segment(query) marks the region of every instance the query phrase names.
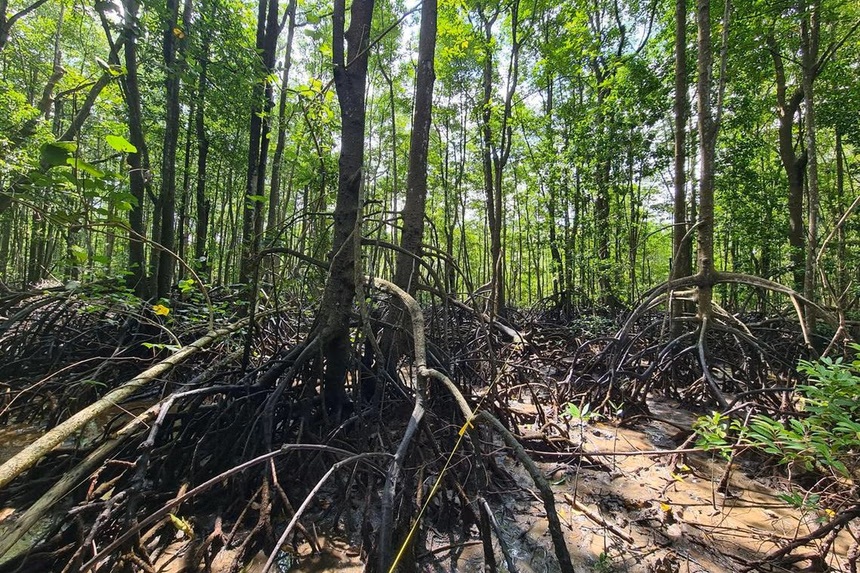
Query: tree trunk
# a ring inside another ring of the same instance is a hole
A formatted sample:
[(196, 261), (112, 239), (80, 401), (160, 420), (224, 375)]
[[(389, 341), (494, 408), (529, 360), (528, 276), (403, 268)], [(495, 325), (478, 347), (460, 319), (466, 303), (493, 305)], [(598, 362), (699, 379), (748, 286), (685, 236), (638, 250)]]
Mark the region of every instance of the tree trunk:
[(521, 41), (518, 35), (519, 27), (519, 1), (515, 0), (510, 6), (511, 46), (511, 56), (507, 71), (507, 85), (498, 135), (494, 139), (491, 126), (492, 110), (491, 100), (494, 69), (492, 53), (492, 27), (499, 14), (498, 10), (488, 18), (484, 13), (482, 8), (478, 11), (483, 26), (485, 49), (482, 84), (483, 90), (482, 111), (482, 157), (490, 239), (490, 269), (492, 289), (490, 299), (490, 313), (497, 314), (504, 312), (506, 305), (506, 286), (505, 257), (503, 240), (504, 218), (504, 193), (503, 189), (504, 171), (510, 155), (512, 130), (509, 124), (512, 112), (513, 98), (516, 92), (519, 76), (519, 56)]
[(144, 202), (151, 183), (151, 176), (148, 152), (143, 132), (141, 110), (141, 98), (138, 80), (137, 47), (137, 22), (138, 4), (137, 0), (124, 0), (124, 31), (125, 37), (124, 52), (126, 71), (123, 80), (127, 110), (130, 141), (136, 148), (136, 152), (128, 154), (127, 159), (129, 166), (130, 191), (135, 200), (129, 213), (129, 243), (128, 268), (131, 273), (128, 278), (128, 285), (138, 297), (145, 298), (149, 296), (149, 284), (147, 279), (144, 243), (141, 238), (147, 236), (144, 221)]
[[(837, 284), (837, 293), (843, 293), (849, 284), (848, 263), (848, 251), (846, 241), (846, 235), (845, 224), (839, 226), (838, 232), (837, 261), (838, 259)], [(842, 138), (843, 138), (841, 129), (837, 128), (835, 132), (836, 176), (836, 184), (837, 200), (841, 211), (845, 208), (844, 198), (845, 194), (845, 159)]]
[[(550, 161), (547, 183), (548, 190), (547, 213), (549, 220), (549, 242), (552, 265), (552, 285), (553, 295), (557, 297), (558, 304), (567, 310), (569, 293), (566, 289), (563, 264), (557, 228), (559, 199), (559, 173), (555, 158), (555, 127), (553, 123), (554, 103), (554, 78), (551, 72), (547, 72), (547, 93), (544, 113), (546, 124), (545, 143), (546, 153), (541, 155), (546, 161)], [(549, 34), (549, 24), (544, 25), (545, 34)], [(544, 41), (548, 42), (549, 38), (545, 37)]]
[(699, 206), (698, 250), (698, 272), (701, 278), (698, 290), (698, 314), (703, 328), (707, 328), (707, 322), (713, 316), (712, 291), (714, 268), (714, 188), (716, 132), (711, 109), (711, 73), (713, 61), (710, 32), (710, 0), (697, 0), (698, 48), (697, 66), (698, 78), (697, 85), (699, 142), (700, 157)]
[(369, 37), (374, 0), (352, 0), (349, 28), (344, 32), (346, 11), (345, 0), (335, 0), (333, 18), (333, 60), (335, 84), (341, 115), (341, 149), (339, 159), (338, 190), (335, 208), (330, 270), (320, 309), (320, 320), (315, 329), (321, 338), (325, 367), (323, 381), (323, 399), (327, 410), (338, 419), (346, 402), (345, 379), (351, 356), (349, 327), (359, 274), (358, 268), (361, 233), (360, 207), (363, 184), (363, 170), (366, 108), (364, 103), (367, 74)]
[(206, 195), (206, 183), (209, 142), (205, 124), (205, 105), (208, 80), (208, 70), (210, 43), (208, 33), (203, 40), (202, 51), (199, 61), (200, 72), (199, 74), (197, 95), (198, 101), (195, 120), (195, 128), (197, 144), (197, 174), (195, 192), (197, 219), (195, 230), (195, 258), (199, 267), (201, 276), (208, 277), (211, 271), (211, 266), (207, 249), (207, 242), (211, 204)]
[(406, 198), (402, 214), (403, 220), (403, 228), (400, 245), (404, 251), (397, 254), (394, 283), (409, 294), (414, 296), (417, 280), (415, 273), (417, 267), (416, 258), (421, 256), (421, 245), (423, 237), (425, 208), (427, 193), (427, 166), (432, 110), (433, 88), (435, 80), (434, 63), (437, 21), (437, 0), (425, 0), (422, 4), (421, 23), (418, 52), (418, 61), (413, 118), (408, 165)]
[[(686, 38), (687, 4), (686, 0), (676, 0), (675, 24), (676, 28), (675, 47), (674, 138), (674, 193), (672, 266), (670, 270), (670, 278), (676, 279), (692, 275), (692, 241), (684, 238), (689, 228), (687, 213), (686, 186), (686, 132), (688, 107), (687, 92)], [(677, 319), (682, 312), (691, 312), (690, 303), (673, 300), (671, 311), (673, 338), (681, 335), (681, 324)]]
[(273, 86), (269, 78), (274, 70), (277, 40), (280, 29), (278, 18), (278, 0), (262, 0), (259, 5), (257, 27), (256, 47), (262, 59), (262, 67), (258, 81), (254, 87), (251, 104), (249, 146), (243, 220), (242, 256), (239, 283), (250, 284), (254, 276), (263, 228), (263, 214), (270, 122), (269, 118), (273, 105)]
[(804, 174), (808, 157), (805, 151), (798, 155), (794, 146), (794, 123), (795, 117), (803, 100), (803, 89), (796, 89), (789, 98), (783, 61), (773, 34), (767, 36), (768, 45), (774, 65), (776, 79), (777, 111), (779, 123), (778, 129), (779, 155), (788, 180), (789, 242), (791, 250), (790, 254), (793, 278), (793, 288), (800, 293), (804, 284), (804, 260), (805, 236), (803, 216)]
[(175, 246), (176, 174), (176, 158), (179, 135), (180, 103), (180, 62), (177, 57), (180, 43), (185, 44), (178, 37), (188, 31), (191, 8), (190, 0), (185, 0), (182, 30), (177, 29), (179, 5), (177, 0), (167, 0), (168, 20), (164, 31), (163, 58), (165, 64), (166, 112), (164, 140), (161, 165), (160, 211), (160, 244), (163, 249), (158, 254), (158, 266), (156, 278), (156, 298), (168, 298), (173, 281), (175, 261), (169, 251), (173, 251)]
[(676, 0), (675, 76), (674, 113), (675, 126), (674, 131), (674, 173), (673, 258), (672, 279), (678, 279), (692, 274), (691, 241), (682, 241), (688, 229), (687, 218), (686, 181), (686, 128), (688, 103), (687, 98), (686, 35), (686, 0)]
[(495, 287), (491, 297), (492, 302), (490, 311), (495, 314), (499, 308), (498, 303), (500, 298), (497, 289), (503, 287), (504, 281), (497, 276), (498, 268), (496, 262), (501, 256), (501, 224), (496, 206), (497, 192), (495, 188), (495, 181), (492, 158), (493, 136), (491, 124), (492, 114), (492, 93), (494, 66), (491, 43), (492, 37), (492, 27), (497, 15), (487, 18), (481, 9), (479, 13), (483, 28), (484, 56), (482, 82), (481, 117), (482, 117), (481, 132), (482, 145), (481, 150), (483, 178), (487, 209), (487, 221), (490, 238), (490, 266), (491, 284)]
[(281, 221), (279, 215), (280, 208), (281, 170), (286, 139), (286, 116), (288, 83), (292, 60), (292, 49), (295, 27), (296, 0), (290, 0), (286, 10), (286, 14), (288, 18), (287, 38), (284, 57), (278, 114), (278, 125), (276, 145), (272, 163), (270, 193), (267, 223), (267, 234), (273, 239), (280, 230)]
[[(424, 233), (424, 222), (427, 192), (427, 169), (432, 110), (433, 90), (435, 79), (434, 63), (437, 22), (437, 0), (425, 0), (422, 5), (421, 24), (419, 35), (418, 60), (413, 117), (407, 175), (407, 192), (402, 214), (403, 223), (400, 244), (403, 250), (396, 254), (393, 283), (413, 297), (416, 291), (417, 281), (417, 261), (422, 255), (421, 245)], [(395, 332), (386, 332), (381, 341), (381, 347), (387, 362), (385, 368), (395, 368), (398, 359), (405, 349), (404, 338)], [(402, 303), (397, 299), (393, 305), (403, 319), (399, 321), (401, 328), (398, 332), (409, 331), (408, 318), (403, 312)]]
[(186, 260), (187, 240), (186, 228), (188, 223), (188, 215), (190, 196), (190, 178), (191, 148), (192, 131), (195, 125), (196, 111), (198, 103), (196, 98), (192, 100), (188, 114), (187, 123), (185, 133), (182, 184), (180, 189), (179, 206), (179, 216), (177, 224), (176, 245), (176, 251), (178, 260)]
[[(808, 161), (807, 169), (808, 191), (808, 207), (807, 243), (803, 294), (809, 300), (815, 300), (815, 265), (818, 243), (817, 230), (819, 210), (819, 185), (817, 152), (815, 102), (814, 97), (814, 81), (817, 74), (820, 30), (820, 0), (813, 0), (811, 8), (806, 10), (801, 25), (802, 40), (801, 44), (803, 72), (802, 83), (806, 112), (806, 150)], [(815, 329), (815, 313), (811, 307), (807, 305), (805, 317), (808, 331), (812, 333)]]

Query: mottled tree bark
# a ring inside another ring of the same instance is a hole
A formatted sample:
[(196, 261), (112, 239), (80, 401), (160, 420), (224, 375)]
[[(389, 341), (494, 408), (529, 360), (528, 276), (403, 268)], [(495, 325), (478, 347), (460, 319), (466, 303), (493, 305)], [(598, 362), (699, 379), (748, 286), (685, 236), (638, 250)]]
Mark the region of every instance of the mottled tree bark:
[[(819, 188), (814, 81), (818, 72), (818, 58), (820, 31), (820, 14), (821, 6), (819, 0), (813, 0), (801, 21), (802, 85), (806, 111), (806, 125), (805, 138), (807, 158), (808, 204), (807, 243), (805, 258), (803, 294), (809, 300), (815, 300), (816, 277), (815, 266), (818, 244)], [(808, 332), (814, 332), (816, 320), (812, 307), (807, 307), (805, 316)]]
[(335, 84), (341, 114), (341, 149), (339, 159), (338, 190), (334, 214), (334, 231), (330, 269), (315, 331), (321, 338), (324, 362), (323, 397), (327, 410), (338, 419), (346, 402), (345, 379), (351, 356), (349, 324), (359, 276), (359, 252), (361, 236), (361, 224), (360, 213), (362, 193), (366, 107), (365, 102), (369, 39), (374, 0), (352, 0), (349, 28), (344, 31), (346, 11), (345, 0), (335, 0), (333, 18), (333, 59)]
[(697, 68), (698, 78), (697, 82), (699, 149), (700, 159), (698, 245), (698, 273), (701, 278), (698, 290), (698, 315), (705, 329), (713, 313), (712, 296), (714, 265), (714, 207), (715, 155), (716, 131), (711, 108), (711, 80), (713, 59), (710, 33), (710, 0), (697, 0), (698, 47)]
[(408, 165), (407, 182), (407, 195), (402, 213), (403, 221), (403, 228), (400, 245), (405, 252), (397, 253), (394, 284), (414, 296), (417, 280), (415, 276), (417, 265), (415, 258), (421, 256), (421, 243), (423, 238), (425, 209), (427, 193), (427, 169), (428, 153), (431, 125), (433, 90), (435, 79), (434, 62), (437, 21), (437, 0), (425, 0), (422, 5), (421, 22), (418, 53), (418, 65), (415, 92), (415, 99)]
[(795, 149), (794, 134), (794, 121), (803, 100), (803, 90), (799, 88), (794, 90), (789, 97), (785, 71), (782, 57), (778, 49), (774, 36), (769, 34), (767, 41), (774, 65), (776, 80), (777, 114), (779, 123), (778, 130), (778, 146), (780, 159), (788, 179), (788, 199), (789, 221), (788, 237), (791, 250), (790, 256), (792, 265), (793, 288), (799, 292), (802, 290), (804, 282), (804, 263), (805, 233), (803, 217), (804, 177), (808, 155), (805, 150), (800, 153)]

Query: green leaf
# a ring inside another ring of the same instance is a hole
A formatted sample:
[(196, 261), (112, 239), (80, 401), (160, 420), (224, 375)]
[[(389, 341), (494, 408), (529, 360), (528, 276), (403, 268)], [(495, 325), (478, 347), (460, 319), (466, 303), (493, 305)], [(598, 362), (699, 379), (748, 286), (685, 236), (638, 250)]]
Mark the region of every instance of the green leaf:
[(137, 148), (122, 136), (114, 135), (107, 135), (105, 138), (106, 142), (114, 149), (119, 152), (126, 153), (137, 153)]
[(66, 165), (68, 160), (72, 158), (72, 154), (76, 151), (76, 142), (58, 141), (44, 144), (41, 149), (41, 156), (40, 160), (42, 164), (52, 167)]
[(79, 170), (88, 174), (93, 178), (100, 179), (104, 177), (104, 173), (96, 168), (96, 167), (82, 160), (71, 157), (70, 156), (66, 161), (67, 164)]
[(87, 252), (85, 249), (78, 245), (72, 245), (69, 249), (70, 253), (79, 264), (82, 264), (86, 262), (88, 257)]

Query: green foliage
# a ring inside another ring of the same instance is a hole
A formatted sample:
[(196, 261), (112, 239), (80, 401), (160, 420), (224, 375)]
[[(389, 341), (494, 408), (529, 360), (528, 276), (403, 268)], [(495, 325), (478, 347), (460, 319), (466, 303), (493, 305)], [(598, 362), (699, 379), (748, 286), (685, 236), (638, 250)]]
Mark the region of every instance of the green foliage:
[(109, 134), (104, 137), (106, 141), (114, 150), (124, 153), (137, 153), (137, 148), (122, 136)]
[(600, 414), (595, 411), (591, 410), (590, 404), (586, 403), (581, 407), (573, 403), (568, 403), (563, 414), (575, 421), (587, 423), (593, 420), (596, 421), (601, 417)]
[[(728, 455), (734, 446), (753, 449), (775, 456), (781, 464), (798, 466), (806, 470), (849, 477), (854, 469), (846, 464), (856, 464), (856, 453), (860, 447), (860, 358), (848, 364), (839, 359), (824, 358), (816, 362), (801, 361), (799, 371), (808, 377), (809, 383), (798, 387), (798, 416), (784, 421), (760, 414), (752, 417), (746, 425), (739, 419), (730, 419), (718, 412), (698, 420), (694, 428), (699, 435), (698, 447)], [(860, 351), (860, 346), (854, 345), (854, 351)]]

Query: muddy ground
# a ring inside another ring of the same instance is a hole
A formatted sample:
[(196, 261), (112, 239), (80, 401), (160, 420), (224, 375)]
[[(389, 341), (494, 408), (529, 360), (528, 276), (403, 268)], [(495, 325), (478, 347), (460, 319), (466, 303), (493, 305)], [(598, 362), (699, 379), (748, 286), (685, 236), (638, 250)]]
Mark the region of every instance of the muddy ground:
[[(781, 468), (751, 460), (735, 461), (726, 492), (718, 491), (726, 469), (726, 461), (706, 453), (690, 453), (676, 459), (670, 454), (564, 456), (558, 453), (558, 461), (548, 461), (545, 454), (539, 465), (551, 480), (576, 571), (603, 573), (732, 573), (741, 571), (785, 542), (807, 534), (829, 518), (826, 511), (799, 512), (780, 498), (791, 487)], [(518, 484), (488, 500), (505, 535), (508, 553), (517, 571), (524, 573), (551, 573), (559, 570), (551, 545), (543, 506), (527, 473), (500, 451), (497, 459)], [(689, 427), (697, 416), (664, 399), (648, 403), (654, 416), (671, 422), (646, 419), (629, 428), (599, 422), (570, 424), (570, 441), (581, 444), (583, 452), (632, 452), (676, 449), (688, 434), (678, 427)], [(365, 571), (359, 546), (340, 536), (317, 532), (324, 553), (315, 555), (308, 544), (281, 553), (281, 570), (310, 573), (332, 571), (348, 573)], [(458, 533), (428, 533), (428, 549), (433, 561), (422, 568), (423, 572), (484, 571), (483, 549), (476, 536), (465, 542)], [(845, 558), (852, 542), (849, 534), (839, 535), (827, 563), (798, 562), (794, 570), (846, 571)], [(249, 573), (260, 570), (266, 558), (261, 553), (244, 569)], [(504, 555), (496, 542), (499, 571), (509, 571)], [(762, 564), (756, 571), (788, 571)], [(168, 567), (162, 570), (176, 573), (179, 569)], [(521, 404), (522, 411), (533, 407)]]

